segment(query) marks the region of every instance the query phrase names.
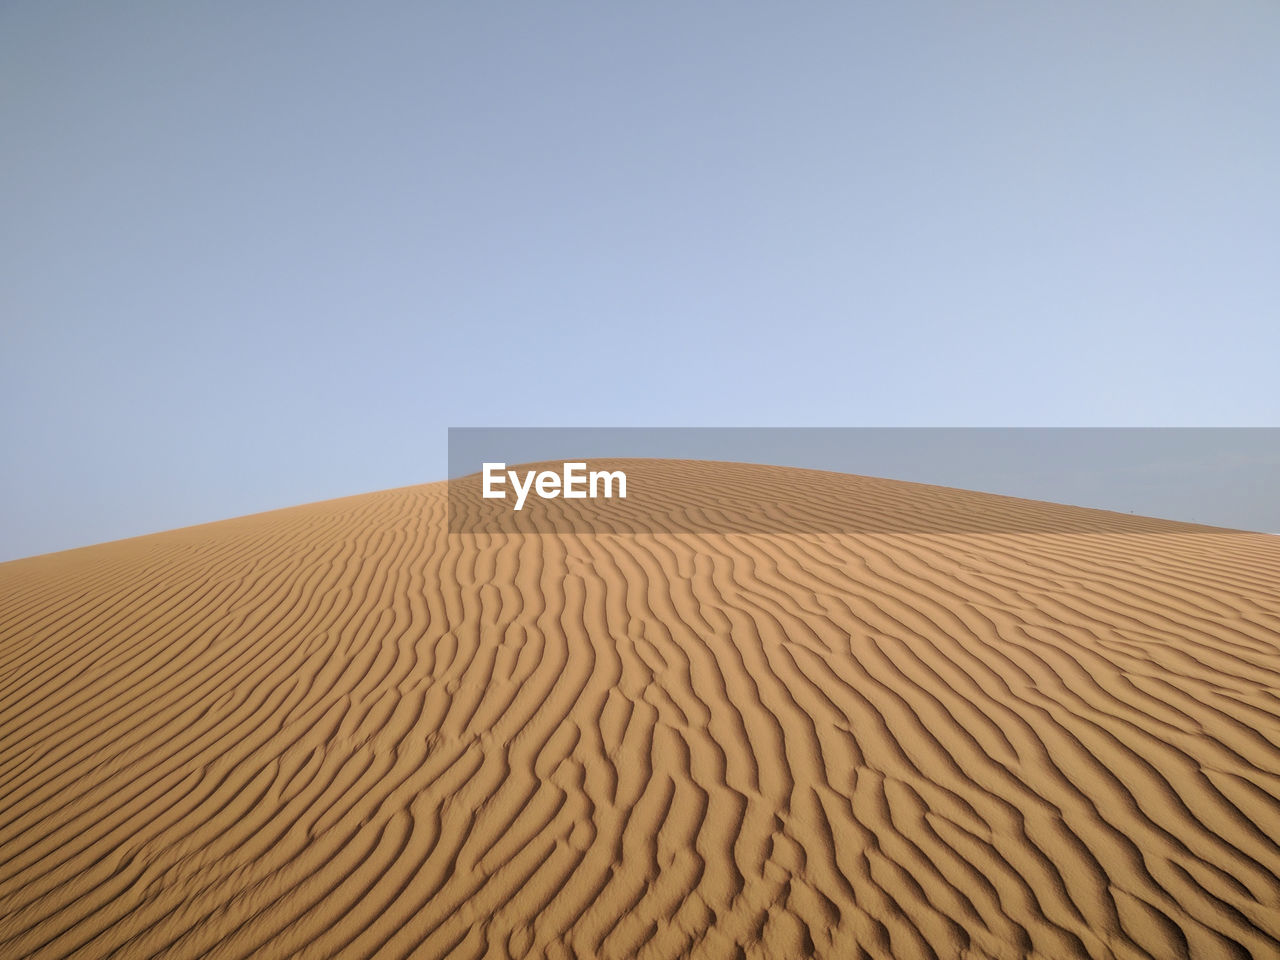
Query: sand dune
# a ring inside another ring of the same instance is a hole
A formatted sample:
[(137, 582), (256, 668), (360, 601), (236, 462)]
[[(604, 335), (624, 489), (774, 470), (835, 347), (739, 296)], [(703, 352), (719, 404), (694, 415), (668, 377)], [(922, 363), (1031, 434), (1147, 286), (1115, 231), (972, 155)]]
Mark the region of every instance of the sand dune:
[[(443, 483), (343, 499), (0, 565), (0, 957), (660, 957), (1212, 958), (1280, 955), (1280, 539), (1123, 518), (1111, 532), (1073, 532), (1070, 510), (904, 484), (822, 474), (832, 508), (855, 514), (944, 515), (961, 501), (989, 512), (1040, 510), (1060, 528), (1013, 533), (951, 532), (448, 535)], [(703, 464), (730, 483), (776, 487), (799, 471)]]

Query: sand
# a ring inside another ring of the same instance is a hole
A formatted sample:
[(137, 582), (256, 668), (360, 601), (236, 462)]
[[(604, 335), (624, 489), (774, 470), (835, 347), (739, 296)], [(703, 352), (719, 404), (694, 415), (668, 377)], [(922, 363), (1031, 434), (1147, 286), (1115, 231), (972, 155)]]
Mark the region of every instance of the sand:
[[(443, 483), (315, 504), (0, 565), (0, 957), (596, 957), (1207, 958), (1280, 955), (1280, 538), (1131, 519), (1110, 532), (1033, 532), (448, 536)], [(826, 476), (842, 511), (945, 511), (953, 490)], [(717, 465), (734, 483), (778, 485), (786, 471)], [(992, 517), (1027, 503), (981, 497)]]

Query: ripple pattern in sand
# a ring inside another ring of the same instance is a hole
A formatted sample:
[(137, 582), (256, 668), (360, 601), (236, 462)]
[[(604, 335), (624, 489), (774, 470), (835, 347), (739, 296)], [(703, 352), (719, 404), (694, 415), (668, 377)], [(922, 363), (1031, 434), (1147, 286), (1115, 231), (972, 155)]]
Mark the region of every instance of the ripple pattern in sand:
[[(1054, 534), (448, 536), (441, 484), (324, 503), (0, 566), (0, 957), (669, 957), (1200, 958), (1280, 956), (1280, 541), (1264, 536), (1178, 532)], [(882, 483), (877, 500), (907, 511), (921, 490)]]

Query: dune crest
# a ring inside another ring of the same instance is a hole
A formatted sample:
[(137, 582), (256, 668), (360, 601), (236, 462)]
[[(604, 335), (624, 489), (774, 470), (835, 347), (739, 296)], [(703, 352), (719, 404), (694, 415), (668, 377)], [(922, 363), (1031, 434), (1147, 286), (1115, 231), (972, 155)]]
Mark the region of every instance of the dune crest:
[[(0, 565), (0, 957), (670, 957), (1203, 958), (1280, 956), (1280, 538), (1130, 520), (1108, 533), (1072, 532), (1070, 508), (1043, 505), (1047, 532), (449, 535), (444, 483), (310, 505)], [(956, 491), (854, 477), (823, 480), (844, 512), (944, 515)], [(787, 479), (782, 468), (730, 466), (728, 481), (772, 488)], [(965, 505), (1028, 516), (1029, 502), (965, 494)]]

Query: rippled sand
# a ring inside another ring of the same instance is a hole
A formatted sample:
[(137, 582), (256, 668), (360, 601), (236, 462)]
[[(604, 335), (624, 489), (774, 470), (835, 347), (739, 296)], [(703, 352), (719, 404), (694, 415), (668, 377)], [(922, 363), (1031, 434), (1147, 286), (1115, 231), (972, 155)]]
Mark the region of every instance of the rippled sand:
[[(1207, 958), (1280, 955), (1280, 538), (1135, 520), (1110, 532), (943, 533), (448, 535), (444, 484), (332, 501), (0, 565), (0, 957), (596, 957)], [(954, 509), (954, 491), (824, 474), (832, 510), (905, 515)], [(738, 485), (786, 483), (781, 469), (705, 465)], [(989, 512), (1038, 510), (1024, 501), (969, 497)], [(1073, 512), (1044, 505), (1054, 524)]]

